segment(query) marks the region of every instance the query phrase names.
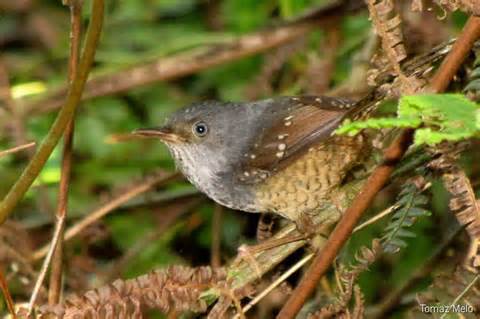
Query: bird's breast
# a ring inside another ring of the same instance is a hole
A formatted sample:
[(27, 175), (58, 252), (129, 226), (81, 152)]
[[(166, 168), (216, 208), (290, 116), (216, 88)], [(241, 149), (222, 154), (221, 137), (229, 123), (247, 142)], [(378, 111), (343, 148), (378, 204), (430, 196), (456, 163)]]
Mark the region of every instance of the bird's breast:
[(216, 202), (228, 208), (250, 212), (258, 212), (259, 207), (255, 205), (254, 197), (252, 187), (245, 185), (239, 185), (233, 175), (233, 171), (228, 165), (215, 163), (219, 160), (219, 154), (209, 156), (203, 152), (200, 157), (189, 151), (185, 151), (172, 149), (172, 155), (174, 156), (177, 167), (188, 180), (200, 191)]

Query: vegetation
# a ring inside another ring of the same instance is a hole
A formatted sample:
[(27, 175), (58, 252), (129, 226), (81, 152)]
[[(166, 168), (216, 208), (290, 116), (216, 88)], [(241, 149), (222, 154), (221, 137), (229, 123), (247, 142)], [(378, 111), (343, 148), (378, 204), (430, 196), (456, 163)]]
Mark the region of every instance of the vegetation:
[[(479, 2), (434, 0), (391, 1), (317, 0), (112, 0), (0, 1), (0, 212), (0, 318), (276, 318), (321, 318), (478, 318), (480, 312), (479, 277), (480, 255), (479, 147), (480, 125), (480, 49), (475, 42), (480, 36)], [(334, 134), (375, 136), (375, 152), (343, 187), (339, 201), (319, 212), (313, 220), (324, 226), (320, 236), (307, 241), (294, 225), (279, 217), (226, 210), (200, 193), (177, 172), (167, 148), (156, 140), (141, 139), (130, 134), (135, 128), (159, 126), (171, 112), (192, 102), (210, 99), (229, 101), (252, 100), (285, 95), (327, 95), (347, 98), (377, 108), (374, 118), (344, 122)], [(342, 220), (336, 207), (348, 207)], [(446, 307), (457, 312), (441, 313)]]

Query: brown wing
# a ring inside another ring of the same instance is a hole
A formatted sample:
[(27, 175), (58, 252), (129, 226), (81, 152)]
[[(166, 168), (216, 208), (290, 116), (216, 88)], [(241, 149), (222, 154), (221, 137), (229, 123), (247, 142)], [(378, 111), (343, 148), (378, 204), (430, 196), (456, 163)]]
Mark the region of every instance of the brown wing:
[[(303, 97), (293, 97), (286, 103), (288, 107), (284, 105), (277, 105), (282, 110), (271, 126), (263, 129), (258, 140), (250, 151), (246, 154), (239, 173), (239, 179), (246, 183), (255, 183), (260, 182), (275, 172), (280, 170), (291, 161), (314, 145), (328, 139), (348, 113), (349, 109), (353, 104), (347, 100), (328, 97), (318, 97), (307, 96)], [(277, 107), (272, 104), (272, 108)], [(285, 103), (283, 99), (281, 104)]]

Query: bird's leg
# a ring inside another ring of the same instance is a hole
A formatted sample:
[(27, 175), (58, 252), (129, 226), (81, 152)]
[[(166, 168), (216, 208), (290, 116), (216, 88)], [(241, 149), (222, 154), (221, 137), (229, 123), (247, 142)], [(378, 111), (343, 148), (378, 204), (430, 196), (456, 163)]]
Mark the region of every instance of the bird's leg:
[(256, 271), (260, 279), (261, 273), (260, 268), (255, 258), (255, 254), (274, 248), (294, 242), (308, 239), (303, 233), (298, 235), (292, 235), (280, 238), (271, 238), (264, 241), (258, 244), (250, 246), (246, 245), (241, 245), (238, 249), (238, 255), (243, 259)]
[(312, 215), (307, 212), (305, 212), (300, 214), (299, 218), (295, 220), (295, 223), (298, 231), (302, 234), (307, 238), (310, 238), (314, 236), (318, 233), (318, 225), (315, 225), (314, 219)]
[(266, 213), (262, 213), (260, 216), (257, 226), (256, 237), (258, 242), (262, 242), (272, 237), (273, 235), (273, 229), (275, 225), (276, 219), (275, 215)]
[(251, 246), (245, 245), (240, 246), (238, 250), (240, 256), (248, 263), (252, 266), (252, 269), (257, 269), (258, 271), (259, 267), (255, 260), (255, 254), (296, 241), (308, 239), (308, 237), (303, 234), (292, 235), (280, 238), (272, 238), (273, 233), (272, 232), (275, 215), (271, 215), (271, 219), (265, 218), (270, 215), (265, 214), (260, 218), (257, 230), (257, 239), (259, 243)]
[(240, 253), (250, 254), (254, 254), (260, 252), (280, 246), (293, 242), (301, 240), (306, 240), (315, 237), (318, 233), (322, 233), (325, 228), (315, 224), (313, 215), (309, 213), (302, 213), (298, 219), (293, 222), (296, 224), (297, 229), (300, 234), (293, 234), (285, 237), (279, 238), (270, 238), (263, 241), (255, 245), (249, 246), (244, 245), (239, 248)]
[(239, 248), (240, 253), (244, 253), (242, 252), (253, 254), (257, 253), (287, 244), (301, 240), (305, 240), (309, 238), (309, 235), (301, 234), (296, 235), (291, 235), (286, 237), (278, 238), (274, 238), (268, 239), (263, 242), (251, 246), (243, 245)]

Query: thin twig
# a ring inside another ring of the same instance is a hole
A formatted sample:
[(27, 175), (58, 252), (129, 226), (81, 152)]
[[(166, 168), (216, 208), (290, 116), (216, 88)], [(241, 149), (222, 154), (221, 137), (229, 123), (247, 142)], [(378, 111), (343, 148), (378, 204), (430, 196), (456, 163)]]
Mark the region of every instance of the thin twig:
[(398, 207), (397, 205), (392, 205), (378, 214), (374, 216), (368, 220), (354, 228), (353, 232), (357, 232), (371, 224), (375, 223), (375, 222), (384, 217), (395, 211)]
[[(313, 253), (306, 256), (299, 261), (292, 267), (273, 282), (253, 299), (249, 303), (243, 307), (242, 312), (244, 315), (248, 311), (267, 295), (274, 289), (304, 265), (313, 257)], [(233, 319), (238, 319), (239, 315), (237, 314)]]
[(26, 144), (25, 144), (14, 147), (3, 151), (0, 151), (0, 158), (7, 155), (15, 153), (35, 146), (36, 144), (35, 142), (31, 142)]
[[(28, 306), (28, 313), (29, 315), (32, 311), (41, 288), (45, 277), (47, 273), (54, 251), (61, 233), (62, 227), (64, 221), (57, 220), (55, 231), (53, 235), (49, 249), (43, 263), (36, 282), (34, 288), (32, 292)], [(59, 216), (56, 218), (63, 218), (63, 216)]]
[(104, 0), (94, 0), (92, 4), (91, 19), (88, 27), (84, 50), (82, 56), (79, 67), (79, 71), (71, 86), (64, 106), (58, 114), (56, 119), (42, 143), (26, 168), (0, 204), (0, 225), (4, 222), (22, 198), (38, 175), (53, 151), (72, 117), (81, 98), (82, 92), (95, 56), (96, 49), (101, 32), (103, 23), (104, 7)]
[[(166, 182), (177, 176), (175, 173), (160, 173), (141, 182), (135, 185), (111, 200), (107, 203), (87, 214), (84, 218), (74, 225), (72, 226), (65, 232), (64, 241), (68, 241), (83, 231), (87, 227), (94, 223), (118, 207), (132, 198), (147, 191), (154, 186), (164, 182)], [(44, 257), (48, 251), (48, 245), (42, 247), (33, 253), (32, 257), (33, 261)]]
[(2, 290), (7, 307), (12, 317), (12, 319), (16, 319), (17, 317), (16, 316), (13, 299), (12, 299), (8, 286), (8, 284), (3, 274), (3, 270), (1, 266), (0, 268), (0, 289)]
[[(60, 299), (62, 282), (63, 258), (63, 240), (64, 224), (66, 220), (68, 205), (68, 198), (72, 164), (73, 154), (73, 147), (75, 112), (66, 128), (64, 135), (64, 145), (62, 157), (62, 164), (59, 188), (58, 201), (56, 214), (58, 222), (63, 222), (58, 226), (59, 230), (58, 242), (55, 248), (52, 263), (48, 296), (48, 303), (51, 305), (57, 304)], [(71, 36), (70, 52), (68, 81), (71, 83), (74, 79), (78, 71), (78, 64), (80, 52), (81, 36), (81, 13), (83, 1), (74, 0), (69, 3), (70, 10)]]
[[(345, 213), (331, 234), (327, 243), (322, 250), (317, 253), (311, 265), (294, 291), (278, 315), (277, 319), (293, 319), (303, 306), (307, 299), (315, 289), (319, 280), (325, 273), (335, 258), (338, 252), (349, 237), (355, 225), (364, 212), (370, 205), (377, 193), (383, 188), (396, 164), (406, 151), (412, 140), (413, 130), (406, 130), (392, 144), (386, 151), (384, 157), (384, 162), (374, 170), (362, 189)], [(442, 65), (430, 84), (433, 91), (438, 92), (445, 90), (454, 75), (465, 59), (473, 44), (480, 36), (480, 18), (470, 17), (460, 36), (454, 45), (451, 52)]]
[[(358, 226), (352, 231), (355, 232), (362, 229), (367, 226), (388, 215), (393, 212), (397, 211), (401, 205), (397, 204), (394, 204), (377, 215)], [(420, 189), (417, 189), (418, 193), (423, 192), (431, 186), (431, 183), (425, 183), (427, 184)], [(388, 242), (396, 235), (398, 231), (399, 230), (391, 232), (386, 240), (386, 242)], [(412, 203), (407, 204), (412, 206)]]

